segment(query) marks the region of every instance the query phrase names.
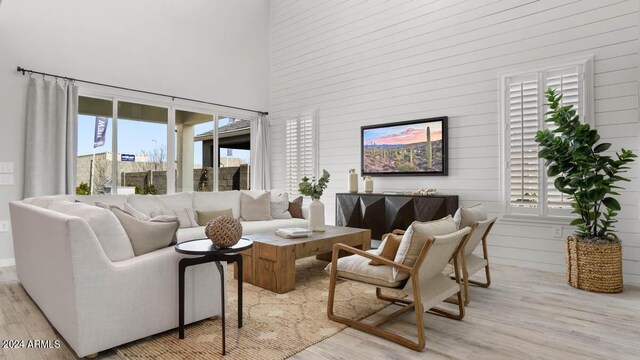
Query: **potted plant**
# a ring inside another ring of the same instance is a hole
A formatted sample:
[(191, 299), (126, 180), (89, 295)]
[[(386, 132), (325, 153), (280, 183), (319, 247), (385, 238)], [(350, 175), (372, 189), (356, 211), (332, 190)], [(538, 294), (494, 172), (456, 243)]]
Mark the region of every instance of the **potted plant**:
[(586, 124), (580, 123), (579, 118), (572, 106), (560, 106), (562, 96), (551, 89), (547, 89), (546, 95), (550, 109), (546, 122), (553, 124), (554, 129), (538, 131), (536, 135), (536, 141), (541, 147), (538, 156), (546, 161), (547, 173), (549, 177), (558, 176), (554, 182), (555, 188), (571, 197), (572, 212), (578, 216), (570, 224), (577, 227), (575, 234), (568, 237), (566, 250), (568, 283), (573, 287), (596, 292), (616, 293), (623, 291), (622, 266), (622, 249), (620, 241), (614, 231), (614, 225), (621, 206), (613, 196), (620, 195), (615, 191), (621, 188), (615, 184), (621, 181), (630, 181), (619, 175), (629, 169), (627, 165), (638, 156), (631, 151), (622, 149), (613, 156), (603, 154), (611, 147), (610, 143), (599, 142), (600, 138), (597, 131)]
[(299, 190), (302, 195), (312, 197), (312, 202), (309, 207), (309, 229), (313, 231), (325, 231), (324, 210), (324, 204), (320, 200), (324, 190), (329, 182), (330, 175), (328, 171), (323, 169), (323, 174), (316, 182), (315, 177), (310, 180), (306, 175), (299, 184)]

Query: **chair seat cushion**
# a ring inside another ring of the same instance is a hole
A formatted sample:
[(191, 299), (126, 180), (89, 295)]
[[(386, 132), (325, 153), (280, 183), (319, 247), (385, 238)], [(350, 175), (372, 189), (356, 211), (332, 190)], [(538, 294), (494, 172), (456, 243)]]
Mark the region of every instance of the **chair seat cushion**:
[[(359, 255), (352, 255), (338, 259), (337, 264), (337, 276), (341, 278), (353, 280), (378, 286), (394, 288), (401, 286), (405, 280), (410, 276), (405, 272), (401, 272), (394, 279), (392, 266), (382, 265), (376, 266), (370, 265), (370, 259), (364, 257)], [(326, 273), (330, 273), (332, 264), (330, 262), (325, 269)], [(375, 254), (375, 250), (368, 250), (369, 253)]]

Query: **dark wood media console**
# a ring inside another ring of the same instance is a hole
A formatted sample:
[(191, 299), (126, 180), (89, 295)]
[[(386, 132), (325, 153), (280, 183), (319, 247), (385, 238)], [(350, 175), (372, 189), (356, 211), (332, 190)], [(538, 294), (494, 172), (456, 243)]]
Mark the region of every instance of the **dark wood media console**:
[(430, 196), (395, 194), (373, 193), (337, 193), (336, 198), (336, 226), (342, 226), (371, 229), (371, 239), (381, 239), (382, 235), (396, 229), (405, 229), (414, 221), (427, 221), (439, 219), (454, 214), (458, 207), (458, 195), (444, 195)]

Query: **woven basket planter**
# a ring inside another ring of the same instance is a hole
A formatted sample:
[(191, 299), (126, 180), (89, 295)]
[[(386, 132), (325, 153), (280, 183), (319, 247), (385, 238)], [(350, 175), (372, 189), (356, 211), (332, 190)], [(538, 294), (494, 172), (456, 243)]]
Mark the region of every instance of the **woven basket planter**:
[(622, 247), (620, 243), (611, 243), (603, 244), (582, 242), (572, 235), (567, 238), (566, 256), (567, 262), (567, 279), (569, 284), (573, 287), (593, 292), (608, 293), (618, 293), (623, 291), (622, 258)]

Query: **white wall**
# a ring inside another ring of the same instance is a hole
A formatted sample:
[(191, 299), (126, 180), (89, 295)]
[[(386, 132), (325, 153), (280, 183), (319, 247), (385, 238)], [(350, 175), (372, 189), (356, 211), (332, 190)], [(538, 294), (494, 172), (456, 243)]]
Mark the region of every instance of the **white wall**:
[[(25, 128), (25, 103), (27, 79), (15, 71), (17, 66), (99, 82), (256, 109), (269, 109), (269, 25), (270, 3), (263, 0), (240, 1), (210, 0), (174, 1), (140, 0), (136, 1), (117, 0), (101, 2), (77, 0), (56, 1), (36, 0), (5, 0), (0, 9), (0, 162), (15, 162), (15, 186), (0, 186), (0, 220), (9, 219), (8, 201), (21, 198)], [(0, 266), (13, 256), (11, 233), (0, 233)]]
[[(271, 111), (273, 117), (317, 106), (320, 113), (320, 166), (333, 174), (325, 201), (328, 219), (334, 221), (334, 193), (347, 190), (347, 170), (360, 167), (360, 126), (445, 115), (449, 116), (449, 177), (411, 177), (375, 178), (375, 189), (382, 191), (401, 191), (435, 186), (442, 194), (459, 194), (462, 205), (482, 201), (495, 216), (500, 212), (499, 156), (498, 73), (551, 60), (595, 55), (595, 123), (602, 137), (615, 145), (638, 151), (638, 1), (567, 0), (407, 1), (370, 0), (365, 2), (334, 0), (320, 2), (277, 0), (272, 3), (271, 50), (272, 54)], [(551, 225), (500, 221), (494, 229), (489, 251), (494, 262), (564, 272), (564, 240), (551, 237)], [(637, 164), (629, 174), (634, 180), (620, 196), (623, 207), (618, 228), (624, 243), (624, 272), (626, 282), (640, 283), (640, 227), (638, 201), (640, 183)], [(273, 125), (273, 188), (284, 186), (283, 125), (276, 120)], [(564, 226), (565, 236), (573, 230)]]

